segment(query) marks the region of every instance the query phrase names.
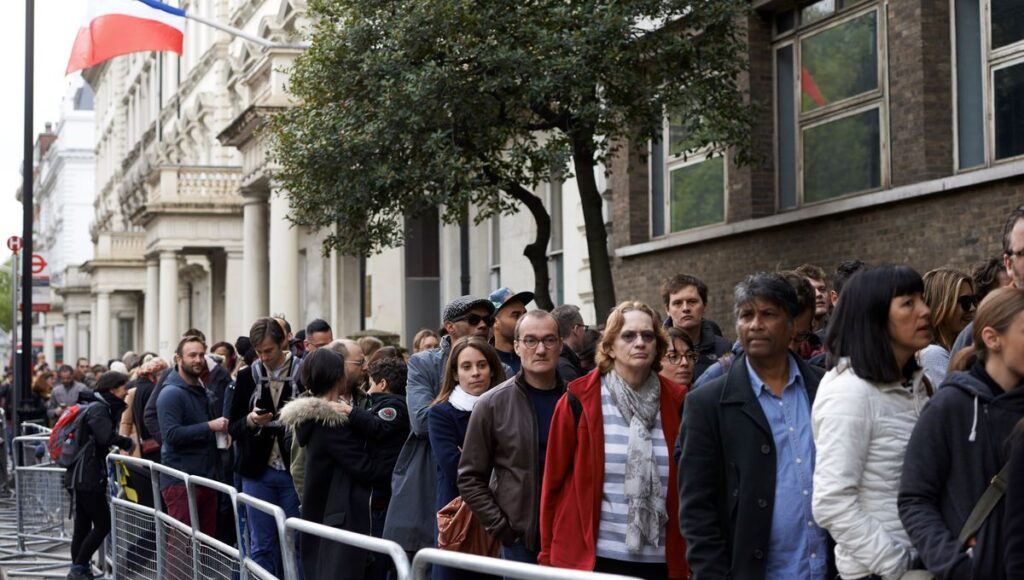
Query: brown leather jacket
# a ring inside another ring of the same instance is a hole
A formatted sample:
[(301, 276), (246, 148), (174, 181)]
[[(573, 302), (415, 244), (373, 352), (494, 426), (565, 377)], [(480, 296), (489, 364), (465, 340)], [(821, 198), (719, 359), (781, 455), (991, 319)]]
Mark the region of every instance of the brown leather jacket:
[[(521, 539), (528, 550), (539, 550), (539, 513), (541, 481), (537, 419), (535, 410), (529, 399), (520, 373), (484, 394), (474, 407), (468, 426), (458, 471), (458, 487), (460, 494), (491, 535), (507, 546)], [(556, 377), (556, 389), (564, 393), (564, 384)]]

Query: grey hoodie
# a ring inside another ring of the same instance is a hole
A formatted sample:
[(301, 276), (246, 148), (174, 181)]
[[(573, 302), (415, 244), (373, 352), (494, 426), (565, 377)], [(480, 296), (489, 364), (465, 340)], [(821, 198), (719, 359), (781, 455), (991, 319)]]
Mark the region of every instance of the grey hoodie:
[(1005, 576), (1002, 563), (1002, 530), (1004, 522), (1001, 502), (989, 516), (976, 536), (977, 543), (969, 556), (958, 541), (960, 531), (981, 495), (1009, 457), (1008, 440), (1017, 422), (1024, 418), (1024, 386), (996, 395), (989, 386), (984, 368), (977, 364), (968, 372), (952, 372), (923, 410), (907, 447), (898, 501), (900, 518), (925, 566), (939, 578), (1002, 580)]

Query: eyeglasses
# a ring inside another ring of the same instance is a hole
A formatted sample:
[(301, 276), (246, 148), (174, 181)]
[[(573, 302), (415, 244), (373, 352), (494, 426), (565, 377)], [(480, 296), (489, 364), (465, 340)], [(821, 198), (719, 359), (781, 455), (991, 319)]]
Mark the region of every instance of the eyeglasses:
[(553, 349), (558, 345), (559, 339), (557, 336), (549, 335), (539, 339), (533, 336), (528, 336), (517, 339), (523, 346), (530, 350), (535, 350), (539, 344), (543, 344), (546, 349)]
[(656, 335), (654, 331), (643, 331), (639, 332), (633, 331), (625, 331), (620, 334), (620, 338), (627, 344), (632, 344), (639, 336), (644, 343), (651, 343), (655, 341)]
[(665, 358), (671, 365), (678, 365), (682, 363), (683, 359), (686, 359), (690, 365), (695, 365), (699, 357), (694, 351), (687, 351), (686, 353), (682, 354), (673, 351), (666, 354)]
[(958, 297), (956, 301), (960, 308), (966, 312), (977, 306), (978, 302), (978, 297), (975, 295), (964, 295), (959, 297)]
[(475, 313), (471, 313), (454, 318), (449, 322), (456, 322), (465, 321), (471, 326), (478, 326), (481, 322), (485, 323), (487, 327), (491, 327), (494, 322), (494, 318), (491, 316), (481, 316)]

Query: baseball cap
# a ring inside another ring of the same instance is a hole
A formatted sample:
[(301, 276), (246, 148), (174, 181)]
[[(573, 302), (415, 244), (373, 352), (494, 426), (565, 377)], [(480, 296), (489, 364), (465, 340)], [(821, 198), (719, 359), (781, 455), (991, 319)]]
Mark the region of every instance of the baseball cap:
[(497, 289), (488, 296), (493, 305), (496, 312), (509, 302), (520, 302), (525, 306), (534, 300), (535, 295), (531, 292), (523, 292), (515, 293), (507, 287)]

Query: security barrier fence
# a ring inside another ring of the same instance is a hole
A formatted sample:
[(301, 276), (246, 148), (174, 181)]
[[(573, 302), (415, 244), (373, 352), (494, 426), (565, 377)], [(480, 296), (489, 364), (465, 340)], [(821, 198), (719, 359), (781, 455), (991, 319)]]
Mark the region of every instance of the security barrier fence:
[[(298, 550), (305, 538), (316, 538), (320, 544), (341, 544), (366, 550), (391, 561), (395, 580), (426, 579), (431, 564), (528, 580), (626, 580), (626, 577), (559, 569), (431, 549), (420, 550), (410, 564), (406, 552), (395, 542), (342, 530), (295, 518), (287, 518), (281, 507), (241, 493), (229, 485), (185, 473), (139, 458), (113, 453), (108, 458), (112, 528), (104, 549), (98, 555), (98, 568), (116, 580), (305, 580), (301, 570)], [(9, 576), (63, 578), (71, 561), (67, 549), (71, 539), (70, 497), (63, 484), (64, 469), (51, 462), (46, 450), (47, 429), (23, 424), (22, 433), (12, 441), (15, 494), (6, 504), (0, 497), (0, 564)], [(247, 510), (257, 510), (273, 520), (282, 550), (283, 574), (264, 569), (250, 557), (251, 543), (244, 516)], [(230, 511), (238, 542), (230, 545), (199, 528), (199, 494), (208, 498), (213, 493), (220, 506)], [(185, 487), (188, 504), (189, 522), (185, 524), (169, 514), (160, 493), (160, 476), (181, 482)]]

